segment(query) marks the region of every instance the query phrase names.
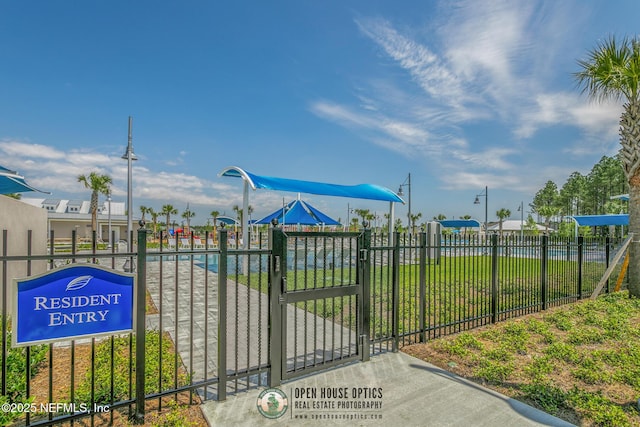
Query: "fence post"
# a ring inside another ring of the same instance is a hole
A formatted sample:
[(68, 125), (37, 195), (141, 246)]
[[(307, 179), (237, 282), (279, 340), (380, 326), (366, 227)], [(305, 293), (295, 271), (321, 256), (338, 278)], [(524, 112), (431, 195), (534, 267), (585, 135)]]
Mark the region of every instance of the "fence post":
[[(606, 236), (605, 241), (605, 271), (609, 268), (610, 262), (610, 257), (611, 241), (609, 236)], [(609, 284), (610, 282), (608, 278), (607, 279), (606, 284), (605, 293), (609, 293)]]
[(419, 291), (420, 311), (419, 309), (420, 317), (420, 342), (426, 342), (426, 285), (427, 263), (427, 233), (423, 232), (420, 236), (419, 258), (420, 262), (419, 273)]
[(286, 271), (283, 271), (283, 266), (287, 267), (282, 257), (286, 255), (286, 239), (282, 230), (273, 226), (270, 230), (270, 235), (269, 242), (271, 255), (270, 259), (269, 308), (269, 360), (270, 368), (268, 382), (270, 387), (280, 386), (282, 380), (284, 359), (287, 356), (282, 354), (283, 333), (287, 333), (283, 329), (282, 309), (281, 305), (283, 282), (286, 277)]
[(543, 235), (541, 242), (541, 292), (542, 306), (542, 310), (547, 310), (547, 273), (548, 251), (548, 235)]
[(371, 228), (366, 228), (358, 240), (360, 246), (359, 250), (360, 260), (359, 285), (360, 283), (361, 312), (359, 325), (361, 353), (361, 360), (365, 362), (370, 360), (370, 329), (371, 307), (370, 275), (371, 257), (370, 253), (371, 249)]
[(578, 264), (578, 279), (577, 288), (578, 300), (582, 299), (583, 289), (582, 290), (583, 280), (583, 258), (584, 236), (578, 236), (577, 260)]
[(2, 295), (1, 322), (2, 345), (0, 359), (1, 367), (0, 372), (1, 376), (0, 381), (0, 391), (2, 395), (6, 395), (7, 387), (6, 379), (7, 377), (7, 348), (9, 343), (7, 341), (8, 336), (7, 331), (8, 289), (7, 280), (8, 272), (7, 274), (8, 264), (6, 258), (8, 254), (8, 229), (2, 229), (2, 255), (3, 259), (2, 264)]
[(218, 258), (218, 327), (218, 401), (226, 400), (227, 370), (226, 364), (227, 360), (227, 273), (228, 251), (227, 239), (228, 231), (222, 227), (218, 232), (218, 243), (220, 252)]
[(140, 220), (140, 229), (138, 229), (138, 249), (137, 256), (138, 260), (136, 304), (136, 346), (135, 350), (136, 358), (136, 403), (135, 420), (136, 424), (144, 424), (145, 412), (145, 368), (146, 316), (146, 255), (147, 231), (144, 227), (144, 222)]
[(392, 344), (392, 351), (397, 352), (399, 348), (399, 284), (400, 262), (400, 232), (393, 232), (393, 253), (392, 260), (393, 258), (392, 275), (392, 335), (393, 339)]
[(498, 315), (498, 234), (491, 235), (491, 322), (496, 324)]

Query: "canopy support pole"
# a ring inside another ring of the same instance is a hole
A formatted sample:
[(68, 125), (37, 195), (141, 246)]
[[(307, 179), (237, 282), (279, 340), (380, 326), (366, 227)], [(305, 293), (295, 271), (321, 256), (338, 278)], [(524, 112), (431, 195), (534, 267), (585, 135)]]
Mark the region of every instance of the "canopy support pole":
[(242, 228), (241, 226), (243, 240), (242, 247), (245, 250), (249, 248), (250, 237), (247, 232), (248, 228), (249, 206), (249, 184), (247, 180), (243, 180), (244, 182), (243, 191), (243, 195)]
[(390, 245), (392, 245), (393, 241), (393, 237), (392, 236), (395, 230), (394, 229), (394, 202), (390, 202), (389, 222), (388, 229), (389, 230), (388, 243)]

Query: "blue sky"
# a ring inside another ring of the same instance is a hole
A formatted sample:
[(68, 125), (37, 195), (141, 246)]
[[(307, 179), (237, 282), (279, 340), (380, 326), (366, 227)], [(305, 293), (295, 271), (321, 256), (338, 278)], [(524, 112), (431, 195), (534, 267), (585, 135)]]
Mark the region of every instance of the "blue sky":
[[(527, 204), (548, 179), (561, 186), (573, 170), (586, 174), (601, 156), (616, 154), (621, 103), (594, 104), (578, 91), (573, 76), (578, 64), (597, 43), (610, 35), (635, 37), (640, 6), (636, 0), (578, 1), (290, 1), (186, 2), (113, 0), (108, 2), (58, 1), (3, 2), (0, 13), (0, 164), (23, 174), (31, 184), (51, 192), (53, 198), (90, 198), (76, 176), (94, 171), (112, 176), (114, 200), (126, 201), (127, 162), (120, 158), (126, 149), (128, 117), (133, 116), (133, 148), (139, 159), (133, 167), (133, 204), (137, 216), (140, 204), (158, 210), (169, 202), (181, 212), (188, 206), (197, 213), (192, 222), (203, 225), (212, 210), (233, 214), (233, 205), (242, 205), (242, 181), (217, 176), (227, 166), (238, 166), (255, 174), (340, 184), (372, 183), (397, 190), (411, 172), (412, 210), (426, 220), (436, 215), (484, 217), (484, 205), (473, 205), (474, 196), (489, 187), (489, 221), (500, 207), (510, 209), (515, 219), (520, 202)], [(387, 203), (302, 194), (303, 198), (335, 218), (346, 219), (348, 207), (387, 213)], [(249, 195), (255, 218), (266, 215), (297, 194), (258, 190)], [(405, 218), (407, 206), (398, 206), (395, 215)]]

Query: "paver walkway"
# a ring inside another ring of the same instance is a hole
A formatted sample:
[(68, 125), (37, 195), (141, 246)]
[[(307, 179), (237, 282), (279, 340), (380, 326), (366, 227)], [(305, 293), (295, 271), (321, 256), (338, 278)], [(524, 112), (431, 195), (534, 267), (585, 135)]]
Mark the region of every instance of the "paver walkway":
[[(194, 381), (217, 377), (218, 345), (218, 306), (217, 299), (218, 275), (193, 263), (183, 254), (176, 264), (175, 259), (163, 260), (161, 273), (160, 262), (147, 262), (147, 288), (153, 301), (162, 314), (162, 319), (159, 314), (147, 316), (147, 328), (166, 331), (173, 338), (183, 363)], [(229, 280), (227, 284), (227, 354), (226, 363), (228, 372), (240, 372), (268, 364), (268, 295)], [(289, 304), (287, 311), (287, 335), (289, 339), (287, 350), (287, 368), (292, 369), (295, 360), (299, 365), (316, 361), (329, 360), (335, 356), (334, 351), (322, 350), (329, 343), (338, 355), (354, 351), (357, 337), (354, 331)], [(179, 278), (176, 284), (176, 270)]]

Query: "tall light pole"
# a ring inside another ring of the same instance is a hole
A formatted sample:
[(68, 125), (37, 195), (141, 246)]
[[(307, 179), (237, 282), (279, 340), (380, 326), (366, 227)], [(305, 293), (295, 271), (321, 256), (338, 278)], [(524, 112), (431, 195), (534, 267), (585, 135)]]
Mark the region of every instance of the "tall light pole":
[(111, 189), (109, 185), (107, 193), (108, 209), (108, 239), (109, 241), (108, 248), (112, 248), (113, 247), (112, 243), (112, 232), (111, 211)]
[(128, 174), (127, 197), (127, 234), (128, 248), (129, 252), (133, 252), (132, 225), (132, 161), (138, 160), (133, 152), (132, 141), (132, 117), (129, 115), (128, 124), (128, 143), (126, 152), (121, 158), (128, 161)]
[(411, 174), (409, 173), (407, 178), (405, 180), (399, 187), (399, 189), (397, 193), (400, 197), (404, 195), (403, 191), (403, 187), (407, 186), (408, 188), (408, 211), (407, 215), (408, 219), (408, 225), (409, 233), (411, 233), (411, 178)]
[(485, 186), (485, 190), (479, 194), (478, 193), (475, 197), (474, 204), (480, 204), (480, 200), (479, 197), (483, 195), (484, 195), (485, 199), (485, 222), (484, 220), (485, 235), (487, 235), (488, 227), (488, 186)]
[(524, 222), (524, 210), (523, 201), (521, 201), (520, 205), (517, 210), (521, 212), (521, 226), (520, 235), (521, 241), (523, 240)]

